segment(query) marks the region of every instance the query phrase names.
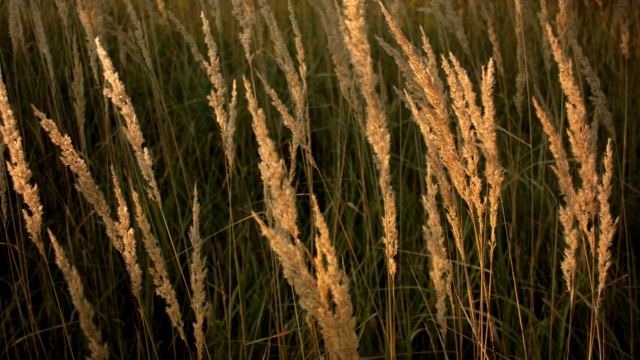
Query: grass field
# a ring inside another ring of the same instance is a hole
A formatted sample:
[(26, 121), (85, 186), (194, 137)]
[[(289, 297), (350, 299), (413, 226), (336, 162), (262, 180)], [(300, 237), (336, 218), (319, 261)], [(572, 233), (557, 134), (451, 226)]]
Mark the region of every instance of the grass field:
[(146, 0), (7, 0), (0, 2), (0, 184), (2, 229), (0, 239), (0, 359), (127, 358), (285, 358), (474, 358), (481, 359), (640, 358), (639, 222), (640, 202), (640, 9), (634, 1), (512, 1), (216, 0), (184, 1)]

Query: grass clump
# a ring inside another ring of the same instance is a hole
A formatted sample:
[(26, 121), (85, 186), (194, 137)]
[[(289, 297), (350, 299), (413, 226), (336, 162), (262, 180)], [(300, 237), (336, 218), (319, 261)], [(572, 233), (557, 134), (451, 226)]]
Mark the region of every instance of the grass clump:
[(500, 3), (435, 1), (424, 4), (395, 1), (295, 1), (252, 0), (175, 2), (128, 0), (25, 2), (1, 2), (0, 69), (0, 213), (2, 217), (0, 292), (2, 358), (39, 358), (55, 354), (65, 358), (359, 358), (640, 358), (637, 224), (632, 216), (640, 210), (639, 109), (633, 102), (640, 94), (640, 13), (629, 1), (559, 2), (524, 0)]

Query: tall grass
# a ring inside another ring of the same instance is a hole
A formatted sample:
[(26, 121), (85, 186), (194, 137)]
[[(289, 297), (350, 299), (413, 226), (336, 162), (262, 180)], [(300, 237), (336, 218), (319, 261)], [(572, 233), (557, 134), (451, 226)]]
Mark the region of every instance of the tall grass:
[(11, 1), (0, 2), (0, 7), (0, 127), (0, 202), (2, 221), (0, 283), (2, 358), (341, 358), (640, 358), (637, 224), (633, 215), (640, 211), (639, 110), (634, 101), (640, 96), (640, 11), (630, 1), (590, 2), (519, 0), (504, 2), (449, 1), (411, 2), (234, 0), (230, 1)]

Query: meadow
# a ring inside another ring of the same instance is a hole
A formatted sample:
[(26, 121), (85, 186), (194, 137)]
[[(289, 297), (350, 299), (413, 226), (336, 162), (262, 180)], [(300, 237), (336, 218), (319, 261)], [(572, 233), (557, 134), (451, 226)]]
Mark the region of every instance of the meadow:
[(0, 310), (0, 359), (212, 358), (313, 359), (475, 358), (480, 359), (640, 358), (639, 222), (640, 204), (640, 7), (632, 0), (599, 1), (537, 0), (492, 1), (238, 0), (7, 0), (0, 2)]

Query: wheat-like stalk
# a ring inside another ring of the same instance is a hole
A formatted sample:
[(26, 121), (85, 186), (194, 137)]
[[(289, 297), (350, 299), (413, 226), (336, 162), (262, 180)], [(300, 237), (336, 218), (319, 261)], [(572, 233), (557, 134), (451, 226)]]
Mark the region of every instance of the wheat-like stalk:
[[(126, 10), (131, 21), (134, 27), (134, 35), (136, 43), (142, 55), (149, 74), (153, 77), (154, 72), (150, 54), (149, 50), (144, 34), (142, 25), (138, 16), (130, 0), (124, 0)], [(96, 42), (98, 46), (98, 54), (103, 64), (103, 67), (105, 67), (104, 62), (103, 55), (99, 55), (101, 54), (100, 47), (102, 46)], [(159, 6), (161, 13), (165, 14), (164, 13), (164, 6)], [(111, 81), (107, 78), (105, 70), (105, 77), (111, 84)]]
[(190, 50), (197, 64), (201, 66), (205, 71), (207, 70), (206, 65), (207, 63), (199, 50), (194, 38), (185, 28), (181, 21), (176, 17), (174, 13), (169, 10), (166, 11), (168, 19), (173, 23), (176, 30), (182, 35)]
[(23, 200), (29, 209), (29, 212), (23, 209), (23, 216), (25, 220), (27, 231), (31, 240), (36, 246), (41, 255), (45, 256), (44, 246), (41, 237), (41, 232), (43, 209), (37, 185), (30, 184), (32, 174), (28, 166), (23, 147), (22, 138), (19, 132), (17, 123), (9, 101), (1, 70), (0, 72), (0, 111), (3, 121), (1, 129), (2, 140), (7, 146), (9, 150), (10, 160), (6, 163), (7, 169), (12, 179), (15, 191), (23, 197)]
[(292, 180), (295, 174), (296, 153), (301, 143), (310, 155), (310, 150), (306, 145), (304, 141), (306, 131), (304, 123), (297, 121), (293, 115), (289, 111), (274, 89), (270, 86), (265, 78), (260, 73), (256, 73), (258, 77), (262, 82), (266, 92), (271, 99), (271, 103), (281, 115), (283, 123), (291, 132), (293, 138), (290, 144), (290, 158), (291, 160), (289, 174), (289, 178)]
[[(538, 14), (539, 25), (544, 31), (545, 25), (549, 20), (548, 19), (549, 16), (548, 11), (547, 0), (540, 0), (540, 10)], [(542, 52), (544, 64), (546, 69), (551, 69), (551, 51), (549, 43), (546, 41), (542, 41)]]
[[(315, 239), (317, 253), (314, 262), (316, 273), (316, 282), (324, 307), (320, 310), (319, 321), (324, 330), (323, 335), (331, 353), (342, 359), (357, 359), (358, 338), (355, 332), (356, 321), (353, 317), (353, 308), (349, 290), (347, 275), (339, 267), (334, 247), (330, 240), (330, 232), (318, 205), (316, 197), (312, 194), (311, 203), (317, 234)], [(333, 314), (325, 314), (329, 311), (331, 300), (334, 305)]]
[(65, 30), (68, 30), (69, 24), (69, 11), (66, 3), (62, 0), (55, 0), (55, 3), (58, 14), (63, 23)]
[[(454, 55), (450, 54), (448, 62), (443, 56), (443, 68), (447, 76), (453, 108), (457, 119), (458, 130), (460, 141), (458, 147), (464, 161), (464, 167), (465, 175), (468, 179), (467, 184), (467, 191), (471, 201), (468, 205), (470, 210), (475, 209), (475, 217), (477, 217), (479, 226), (478, 234), (483, 234), (484, 218), (485, 207), (482, 201), (482, 191), (483, 183), (478, 174), (479, 151), (478, 151), (476, 131), (473, 127), (474, 123), (480, 123), (482, 119), (481, 112), (475, 102), (475, 97), (470, 80)], [(478, 242), (478, 250), (483, 249), (482, 245), (479, 241), (479, 237), (475, 237)]]
[(246, 78), (243, 78), (249, 110), (253, 118), (252, 126), (259, 143), (258, 151), (262, 161), (259, 166), (267, 192), (266, 197), (271, 200), (271, 209), (276, 223), (294, 239), (298, 239), (299, 230), (296, 223), (297, 213), (295, 205), (295, 192), (289, 182), (289, 178), (285, 175), (284, 166), (284, 162), (277, 154), (275, 146), (270, 139), (266, 123), (266, 118), (262, 109), (258, 105), (250, 84)]
[(103, 342), (101, 332), (94, 322), (95, 312), (93, 307), (84, 294), (84, 288), (79, 274), (75, 267), (70, 264), (64, 251), (51, 231), (47, 229), (55, 254), (55, 262), (62, 272), (69, 289), (72, 302), (79, 316), (80, 326), (84, 335), (90, 344), (88, 344), (91, 354), (88, 358), (94, 360), (107, 359), (109, 356), (109, 348), (107, 344)]
[(68, 135), (62, 135), (53, 121), (47, 118), (45, 114), (33, 107), (34, 114), (40, 119), (40, 123), (43, 128), (48, 133), (49, 137), (54, 144), (59, 147), (61, 153), (60, 158), (63, 164), (69, 168), (76, 176), (76, 188), (94, 208), (105, 224), (106, 232), (113, 245), (120, 253), (124, 253), (124, 246), (117, 227), (116, 223), (111, 216), (111, 213), (103, 194), (93, 179), (85, 162), (79, 155), (74, 148), (71, 140)]
[(578, 161), (579, 166), (578, 173), (582, 183), (576, 194), (574, 211), (581, 230), (586, 236), (592, 253), (595, 257), (596, 251), (596, 238), (594, 230), (590, 224), (594, 221), (596, 214), (596, 194), (597, 190), (596, 161), (595, 149), (593, 147), (593, 139), (594, 135), (586, 121), (586, 108), (579, 88), (574, 78), (571, 61), (561, 47), (550, 26), (547, 24), (545, 28), (552, 51), (560, 71), (559, 78), (563, 92), (567, 98), (566, 108), (569, 127), (567, 131), (572, 152)]
[(397, 215), (395, 193), (391, 186), (390, 157), (391, 140), (384, 107), (375, 89), (377, 81), (373, 68), (370, 46), (367, 37), (364, 9), (364, 2), (360, 0), (349, 0), (344, 2), (343, 7), (346, 26), (346, 30), (343, 34), (360, 87), (366, 103), (366, 113), (365, 132), (368, 140), (374, 151), (377, 166), (379, 170), (379, 185), (383, 196), (384, 214), (382, 220), (384, 235), (383, 239), (388, 267), (388, 272), (393, 282), (397, 270), (395, 259), (398, 250), (398, 232), (396, 223)]
[[(434, 5), (438, 19), (442, 21), (447, 29), (455, 35), (463, 50), (467, 55), (471, 55), (469, 44), (461, 19), (453, 8), (453, 2), (450, 0), (437, 0)], [(444, 12), (440, 9), (444, 7)]]
[(84, 93), (84, 75), (76, 40), (74, 35), (72, 42), (73, 70), (73, 79), (71, 82), (71, 95), (73, 99), (73, 106), (77, 124), (78, 124), (78, 130), (80, 137), (80, 144), (82, 152), (86, 152), (85, 121), (85, 113), (86, 101)]
[(603, 161), (605, 169), (601, 182), (598, 186), (598, 195), (597, 197), (599, 209), (599, 218), (600, 231), (598, 235), (598, 247), (597, 251), (598, 271), (597, 297), (595, 303), (595, 313), (597, 317), (601, 310), (603, 300), (602, 295), (606, 285), (607, 273), (612, 264), (611, 259), (611, 250), (617, 225), (619, 218), (613, 219), (609, 202), (611, 194), (611, 184), (613, 173), (613, 152), (611, 139), (609, 139)]
[(232, 0), (233, 9), (233, 13), (236, 18), (241, 25), (242, 31), (239, 35), (240, 41), (244, 50), (246, 60), (250, 64), (252, 63), (251, 48), (252, 41), (251, 30), (252, 25), (255, 23), (254, 14), (247, 10), (242, 0)]
[(220, 68), (219, 59), (217, 52), (217, 47), (212, 35), (209, 24), (203, 12), (201, 12), (201, 16), (203, 24), (203, 31), (205, 35), (205, 39), (208, 49), (208, 54), (209, 62), (205, 61), (204, 65), (210, 81), (214, 88), (208, 97), (209, 105), (214, 111), (216, 116), (216, 120), (220, 126), (224, 149), (227, 159), (229, 172), (231, 173), (234, 165), (235, 157), (234, 141), (233, 138), (236, 127), (236, 116), (237, 112), (236, 107), (237, 100), (236, 83), (234, 79), (231, 95), (231, 101), (228, 105), (227, 111), (223, 106), (226, 102), (227, 90)]
[(166, 5), (164, 0), (156, 0), (156, 5), (158, 8), (158, 9), (163, 16), (166, 16), (167, 11), (166, 9)]
[(559, 41), (560, 41), (563, 47), (567, 47), (569, 40), (575, 38), (575, 27), (573, 19), (574, 16), (572, 6), (573, 6), (573, 2), (569, 0), (558, 0), (558, 12), (556, 16), (556, 25), (558, 32)]
[(76, 6), (79, 18), (86, 35), (87, 47), (89, 54), (90, 67), (91, 67), (94, 78), (97, 83), (100, 83), (99, 69), (97, 64), (98, 60), (98, 55), (95, 42), (95, 38), (102, 33), (102, 28), (103, 24), (102, 18), (101, 9), (97, 1), (88, 1), (76, 0)]
[(428, 149), (432, 149), (427, 153), (429, 166), (429, 169), (437, 179), (446, 213), (447, 220), (452, 230), (456, 247), (463, 260), (466, 259), (466, 253), (463, 242), (461, 228), (461, 220), (458, 215), (457, 205), (453, 193), (453, 188), (445, 172), (443, 163), (437, 152), (438, 147), (435, 143), (436, 137), (429, 124), (425, 119), (433, 116), (429, 109), (423, 106), (422, 111), (418, 109), (417, 105), (405, 89), (404, 100), (412, 114), (414, 121), (419, 124), (422, 134), (423, 139)]
[(142, 305), (141, 293), (142, 287), (142, 272), (138, 263), (137, 256), (136, 243), (133, 229), (130, 225), (130, 216), (127, 204), (123, 194), (114, 168), (111, 166), (112, 179), (114, 186), (114, 190), (118, 205), (117, 211), (118, 219), (115, 225), (121, 239), (123, 249), (122, 253), (124, 260), (126, 269), (131, 281), (132, 292), (141, 307)]
[(204, 329), (204, 322), (210, 306), (206, 299), (206, 295), (205, 286), (207, 269), (206, 268), (206, 258), (202, 252), (203, 241), (201, 237), (199, 228), (200, 206), (198, 196), (197, 187), (194, 187), (194, 191), (192, 211), (193, 215), (193, 222), (189, 234), (190, 241), (193, 248), (192, 259), (190, 267), (190, 281), (193, 294), (192, 299), (192, 308), (195, 314), (196, 320), (193, 325), (194, 327), (194, 336), (196, 341), (197, 357), (199, 360), (203, 358), (205, 353), (208, 351), (206, 347)]
[(518, 67), (518, 73), (516, 79), (516, 93), (514, 100), (518, 113), (522, 118), (523, 114), (522, 106), (524, 99), (524, 90), (527, 79), (525, 56), (524, 31), (522, 0), (515, 0), (515, 17), (516, 21), (515, 26), (515, 30), (517, 41), (517, 46), (516, 55)]
[(582, 49), (575, 38), (571, 38), (569, 43), (577, 60), (582, 66), (579, 68), (586, 80), (591, 90), (592, 95), (590, 99), (595, 108), (591, 125), (592, 137), (592, 142), (591, 146), (594, 152), (597, 150), (598, 129), (599, 124), (603, 124), (614, 139), (616, 138), (616, 132), (612, 120), (612, 116), (607, 107), (607, 98), (602, 90), (599, 79), (591, 65), (587, 57), (583, 54)]
[(172, 286), (163, 256), (156, 236), (152, 233), (150, 225), (140, 203), (139, 195), (132, 189), (132, 197), (133, 199), (136, 222), (143, 235), (143, 244), (147, 253), (151, 259), (152, 265), (149, 269), (155, 287), (155, 291), (157, 295), (164, 299), (167, 304), (166, 312), (169, 317), (172, 324), (179, 334), (182, 339), (186, 342), (186, 338), (184, 330), (184, 323), (181, 313), (175, 290)]
[(630, 11), (630, 5), (628, 0), (620, 0), (616, 2), (615, 20), (618, 24), (619, 28), (620, 40), (620, 47), (622, 55), (628, 60), (630, 56), (630, 42), (631, 38), (630, 33), (630, 21), (629, 17)]
[(423, 32), (423, 49), (427, 55), (426, 59), (419, 55), (400, 30), (397, 24), (383, 6), (382, 10), (392, 33), (404, 52), (415, 79), (429, 103), (420, 105), (420, 110), (415, 104), (414, 118), (417, 122), (425, 140), (430, 142), (426, 145), (431, 149), (435, 149), (443, 164), (450, 174), (452, 183), (456, 190), (469, 206), (474, 207), (467, 177), (467, 169), (457, 149), (456, 142), (449, 126), (449, 113), (447, 109), (447, 101), (444, 91), (444, 86), (439, 77), (434, 55), (428, 40)]
[[(293, 135), (291, 151), (291, 169), (290, 174), (293, 175), (293, 170), (295, 166), (296, 152), (300, 145), (308, 149), (307, 142), (307, 127), (309, 122), (306, 107), (306, 65), (304, 61), (304, 53), (301, 40), (301, 37), (293, 11), (292, 7), (289, 6), (290, 17), (294, 29), (297, 58), (299, 66), (297, 72), (292, 58), (287, 48), (282, 34), (275, 20), (272, 9), (265, 0), (260, 0), (261, 12), (265, 20), (270, 36), (273, 41), (275, 53), (275, 59), (278, 66), (284, 74), (287, 85), (292, 98), (294, 107), (293, 116), (293, 122), (289, 121), (285, 121), (285, 125), (292, 131)], [(276, 105), (280, 113), (283, 113), (284, 105), (279, 100), (274, 90), (269, 87), (269, 93), (273, 101), (280, 104)]]
[(214, 18), (215, 24), (219, 34), (223, 31), (222, 24), (223, 26), (222, 10), (220, 2), (220, 0), (208, 0), (208, 3)]
[[(435, 175), (442, 190), (443, 201), (456, 246), (463, 260), (467, 259), (462, 232), (462, 222), (458, 215), (458, 207), (450, 183), (466, 203), (473, 223), (474, 238), (480, 265), (480, 289), (479, 310), (480, 314), (491, 310), (491, 289), (492, 277), (489, 269), (489, 277), (485, 273), (487, 259), (486, 244), (489, 245), (489, 264), (493, 266), (493, 252), (496, 246), (496, 233), (499, 201), (504, 172), (499, 160), (496, 134), (495, 109), (492, 97), (495, 66), (491, 59), (487, 69), (482, 69), (481, 96), (484, 112), (477, 103), (477, 96), (467, 72), (453, 54), (442, 58), (442, 66), (446, 76), (454, 114), (457, 121), (457, 142), (450, 128), (450, 121), (444, 87), (439, 78), (433, 51), (423, 32), (423, 49), (426, 56), (421, 56), (401, 32), (396, 22), (382, 5), (382, 11), (391, 31), (407, 58), (404, 73), (412, 78), (409, 83), (415, 81), (421, 93), (410, 87), (404, 90), (404, 99), (420, 129), (428, 149), (429, 175), (427, 187), (432, 183), (431, 174)], [(426, 237), (435, 263), (431, 274), (437, 293), (437, 316), (444, 332), (446, 326), (444, 316), (448, 277), (444, 247), (437, 244), (437, 237), (426, 231)], [(488, 349), (486, 343), (491, 331), (491, 320), (485, 321), (480, 315), (467, 317), (483, 353)], [(479, 175), (480, 150), (486, 159), (484, 174), (486, 181)], [(469, 303), (476, 303), (474, 292), (468, 287), (467, 294)], [(486, 211), (489, 212), (490, 235), (487, 234)], [(430, 207), (435, 209), (435, 201), (429, 201)], [(489, 184), (487, 191), (483, 191), (485, 183)], [(436, 224), (430, 224), (434, 229)], [(469, 274), (465, 271), (467, 279)]]
[(116, 198), (118, 202), (118, 222), (111, 217), (111, 212), (102, 192), (93, 179), (84, 160), (79, 155), (74, 148), (71, 139), (66, 135), (62, 135), (53, 121), (47, 118), (45, 114), (33, 107), (34, 114), (40, 119), (40, 124), (48, 134), (52, 142), (59, 147), (62, 152), (60, 159), (76, 176), (76, 187), (85, 198), (93, 207), (104, 222), (107, 235), (118, 252), (122, 254), (127, 272), (130, 276), (132, 293), (141, 306), (142, 273), (137, 261), (136, 246), (133, 230), (130, 225), (130, 215), (115, 172), (112, 167), (112, 176)]
[(0, 205), (2, 216), (3, 225), (8, 221), (8, 194), (9, 188), (5, 174), (6, 174), (6, 166), (4, 160), (4, 153), (6, 147), (3, 138), (1, 130), (0, 133)]
[(501, 191), (505, 171), (500, 162), (496, 135), (495, 108), (494, 102), (492, 97), (495, 80), (494, 76), (495, 70), (493, 59), (491, 59), (486, 69), (483, 67), (482, 71), (481, 98), (484, 111), (481, 119), (478, 118), (474, 123), (478, 136), (482, 143), (480, 147), (486, 159), (485, 176), (490, 187), (488, 194), (490, 223), (491, 228), (490, 241), (491, 259), (496, 245), (496, 232)]
[(487, 31), (489, 40), (492, 46), (492, 57), (498, 70), (500, 74), (504, 79), (505, 73), (500, 50), (500, 44), (496, 34), (492, 16), (493, 12), (493, 6), (491, 2), (487, 2), (485, 5), (481, 6), (481, 13), (482, 17), (487, 25)]
[(292, 27), (294, 35), (294, 41), (296, 52), (296, 59), (298, 63), (298, 74), (302, 89), (301, 94), (301, 99), (294, 99), (299, 105), (301, 112), (305, 111), (304, 107), (306, 104), (307, 84), (306, 80), (307, 76), (307, 68), (305, 60), (305, 54), (302, 39), (302, 35), (295, 14), (295, 10), (291, 1), (292, 0), (288, 0), (287, 7), (289, 13), (289, 17)]
[(321, 0), (318, 2), (310, 2), (320, 16), (321, 22), (327, 37), (328, 49), (331, 54), (332, 63), (335, 71), (342, 96), (347, 100), (354, 114), (354, 117), (361, 127), (364, 127), (364, 122), (362, 114), (362, 106), (355, 87), (352, 83), (353, 74), (350, 68), (350, 56), (341, 32), (346, 31), (343, 17), (340, 14), (335, 7), (335, 3), (329, 0)]
[(227, 160), (227, 169), (231, 172), (235, 162), (235, 143), (233, 137), (235, 133), (237, 112), (237, 100), (236, 81), (233, 82), (231, 94), (231, 101), (225, 110), (226, 98), (228, 94), (224, 79), (221, 72), (217, 46), (211, 33), (210, 25), (203, 12), (201, 12), (201, 17), (203, 24), (203, 31), (205, 35), (205, 39), (208, 49), (208, 60), (206, 60), (200, 52), (193, 37), (186, 30), (183, 25), (175, 16), (172, 12), (167, 10), (168, 17), (178, 31), (183, 37), (196, 61), (206, 72), (213, 87), (212, 91), (207, 97), (210, 106), (214, 111), (218, 123), (221, 129), (221, 134), (223, 142), (223, 146)]
[(411, 94), (411, 97), (422, 103), (426, 103), (428, 100), (424, 96), (422, 89), (414, 78), (413, 71), (407, 60), (405, 59), (400, 51), (394, 48), (382, 38), (378, 36), (375, 36), (379, 44), (385, 52), (394, 58), (395, 64), (402, 73), (405, 80), (404, 88)]
[(575, 216), (572, 209), (574, 205), (576, 196), (573, 179), (570, 173), (570, 168), (566, 153), (562, 144), (561, 136), (557, 134), (553, 126), (550, 121), (548, 113), (534, 97), (533, 104), (537, 115), (543, 125), (543, 129), (549, 138), (550, 148), (556, 160), (556, 164), (552, 168), (559, 180), (560, 191), (564, 198), (567, 205), (560, 207), (558, 217), (565, 232), (565, 240), (568, 246), (565, 250), (564, 257), (561, 267), (572, 302), (575, 292), (575, 285), (574, 281), (577, 264), (576, 254), (579, 244), (578, 231), (575, 227)]
[(450, 301), (453, 301), (452, 292), (452, 273), (453, 269), (445, 247), (443, 231), (441, 225), (438, 207), (436, 201), (436, 196), (438, 192), (437, 184), (433, 180), (433, 174), (429, 160), (427, 160), (426, 193), (423, 197), (423, 204), (427, 217), (427, 221), (423, 228), (424, 238), (429, 252), (432, 256), (432, 268), (430, 271), (430, 277), (434, 285), (437, 297), (436, 304), (436, 317), (441, 326), (443, 337), (446, 333), (447, 325), (445, 320), (446, 304), (445, 302), (448, 294)]
[(17, 55), (18, 49), (24, 48), (24, 29), (21, 17), (21, 13), (24, 3), (22, 0), (9, 0), (8, 11), (9, 34), (11, 39), (13, 53)]
[(126, 122), (126, 126), (123, 129), (124, 133), (134, 152), (139, 167), (143, 177), (150, 186), (147, 190), (149, 198), (154, 201), (160, 206), (162, 203), (160, 193), (155, 178), (151, 156), (149, 150), (145, 147), (143, 147), (144, 139), (134, 108), (122, 82), (119, 78), (118, 74), (114, 69), (111, 61), (105, 50), (102, 46), (99, 38), (95, 38), (95, 44), (97, 49), (98, 55), (104, 69), (104, 77), (110, 86), (104, 88), (104, 93), (119, 109)]
[[(276, 254), (283, 269), (284, 276), (298, 294), (300, 304), (312, 318), (317, 320), (331, 358), (352, 359), (357, 358), (357, 337), (355, 333), (355, 321), (352, 317), (352, 307), (345, 273), (338, 269), (334, 250), (329, 241), (328, 229), (321, 216), (316, 203), (316, 225), (320, 234), (316, 241), (319, 258), (316, 258), (316, 282), (307, 268), (304, 257), (305, 249), (298, 236), (297, 217), (295, 206), (295, 194), (286, 170), (284, 162), (278, 155), (274, 144), (269, 135), (263, 110), (259, 107), (251, 86), (247, 79), (243, 78), (250, 112), (253, 118), (253, 128), (259, 146), (258, 150), (261, 160), (259, 166), (265, 190), (266, 203), (275, 221), (275, 226), (267, 226), (254, 212), (253, 216), (262, 233), (269, 241), (270, 246)], [(332, 311), (328, 298), (329, 291), (336, 307)], [(323, 261), (327, 261), (327, 266), (323, 265)]]
[(44, 26), (42, 21), (42, 17), (39, 5), (35, 2), (30, 2), (31, 17), (34, 24), (36, 41), (37, 45), (47, 67), (51, 88), (56, 90), (57, 86), (57, 81), (54, 72), (53, 58), (51, 54), (47, 38), (45, 34)]

